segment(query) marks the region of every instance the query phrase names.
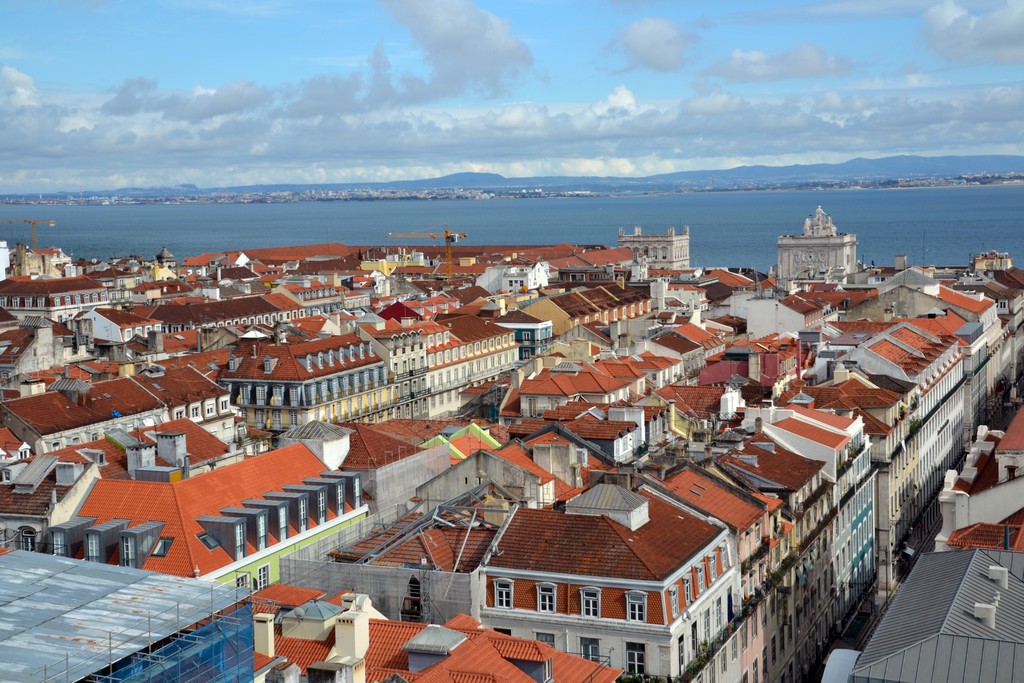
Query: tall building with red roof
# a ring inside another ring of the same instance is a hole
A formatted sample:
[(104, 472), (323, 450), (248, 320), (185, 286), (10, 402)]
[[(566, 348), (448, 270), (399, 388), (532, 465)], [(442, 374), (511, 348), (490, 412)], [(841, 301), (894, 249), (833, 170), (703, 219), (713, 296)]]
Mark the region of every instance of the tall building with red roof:
[(480, 610), (481, 620), (488, 627), (507, 630), (512, 636), (533, 637), (553, 643), (556, 647), (600, 661), (604, 658), (634, 674), (680, 676), (700, 655), (700, 643), (719, 641), (739, 607), (739, 575), (734, 545), (727, 528), (646, 487), (635, 490), (601, 482), (567, 502), (564, 510), (518, 509), (510, 515), (483, 567), (486, 589)]

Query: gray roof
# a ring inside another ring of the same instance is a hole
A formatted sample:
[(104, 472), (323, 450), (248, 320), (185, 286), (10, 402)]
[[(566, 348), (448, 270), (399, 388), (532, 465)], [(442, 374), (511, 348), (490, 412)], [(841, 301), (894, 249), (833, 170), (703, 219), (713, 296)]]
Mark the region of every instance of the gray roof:
[(172, 635), (237, 602), (241, 598), (235, 588), (211, 582), (24, 551), (14, 551), (0, 555), (0, 665), (3, 681), (79, 680)]
[(354, 430), (322, 421), (311, 421), (291, 429), (281, 434), (279, 438), (283, 439), (300, 440), (330, 440), (342, 438), (352, 434)]
[(301, 606), (292, 610), (289, 614), (290, 615), (300, 619), (310, 619), (318, 621), (326, 621), (332, 617), (342, 613), (345, 609), (333, 604), (315, 599), (307, 602)]
[(647, 499), (641, 495), (617, 485), (601, 483), (594, 486), (567, 502), (567, 508), (574, 510), (630, 511), (647, 504)]
[(405, 643), (403, 647), (407, 652), (411, 652), (435, 654), (448, 654), (453, 649), (468, 638), (465, 634), (437, 625), (430, 624), (415, 636)]
[[(922, 682), (1015, 681), (1024, 666), (1024, 554), (1001, 551), (973, 550), (926, 554), (922, 556), (862, 653), (850, 678), (856, 682), (879, 681)], [(974, 616), (975, 604), (991, 604), (998, 595), (994, 630)], [(1008, 589), (1002, 589), (989, 575), (989, 566), (1007, 567), (1009, 575)]]
[(916, 286), (937, 285), (937, 281), (916, 269), (909, 268), (897, 274), (884, 283), (886, 285), (903, 285), (912, 287)]

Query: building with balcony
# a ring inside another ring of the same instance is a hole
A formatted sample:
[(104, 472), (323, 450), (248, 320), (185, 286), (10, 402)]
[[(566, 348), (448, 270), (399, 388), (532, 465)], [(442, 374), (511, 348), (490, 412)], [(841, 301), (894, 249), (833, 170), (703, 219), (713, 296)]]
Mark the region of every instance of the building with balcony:
[(422, 418), (427, 416), (427, 374), (428, 370), (427, 351), (422, 331), (416, 327), (404, 327), (392, 319), (375, 325), (360, 325), (357, 333), (361, 339), (365, 339), (373, 348), (375, 353), (385, 364), (388, 369), (391, 394), (387, 418)]
[(272, 342), (264, 339), (241, 339), (228, 358), (228, 366), (221, 376), (221, 383), (229, 389), (231, 403), (241, 409), (246, 422), (250, 426), (279, 432), (311, 421), (381, 421), (389, 415), (392, 398), (388, 364), (377, 353), (373, 345), (352, 334), (289, 344)]

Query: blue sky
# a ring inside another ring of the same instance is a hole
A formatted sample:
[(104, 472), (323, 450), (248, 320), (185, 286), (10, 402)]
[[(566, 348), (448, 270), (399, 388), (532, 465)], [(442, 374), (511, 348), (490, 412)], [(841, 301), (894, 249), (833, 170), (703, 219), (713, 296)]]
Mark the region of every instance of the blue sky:
[(428, 177), (463, 171), (484, 171), (512, 175), (638, 175), (742, 165), (832, 162), (897, 154), (1024, 154), (1024, 0), (836, 0), (828, 2), (600, 0), (35, 0), (5, 3), (0, 31), (0, 192), (36, 192), (192, 183), (203, 187), (263, 183), (357, 182)]

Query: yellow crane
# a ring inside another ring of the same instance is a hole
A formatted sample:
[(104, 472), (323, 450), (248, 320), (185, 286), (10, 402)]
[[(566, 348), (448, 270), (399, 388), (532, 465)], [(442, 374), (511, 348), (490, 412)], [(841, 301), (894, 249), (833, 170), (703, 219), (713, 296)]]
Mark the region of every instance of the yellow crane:
[(389, 232), (385, 237), (393, 239), (435, 239), (443, 238), (445, 246), (444, 251), (444, 255), (446, 266), (446, 279), (450, 282), (453, 278), (452, 245), (458, 242), (459, 239), (466, 239), (468, 235), (449, 230), (449, 225), (445, 224), (443, 233), (438, 232), (434, 233), (420, 232)]
[(56, 225), (56, 220), (43, 220), (21, 219), (2, 220), (0, 222), (8, 224), (25, 223), (31, 224), (32, 228), (32, 248), (34, 251), (38, 249), (37, 234), (37, 224), (43, 224), (52, 227)]

